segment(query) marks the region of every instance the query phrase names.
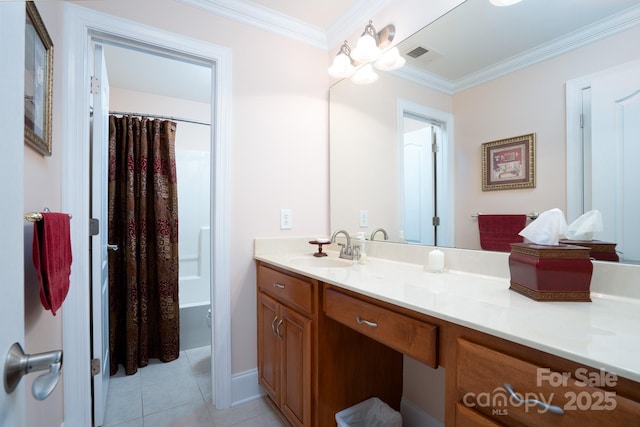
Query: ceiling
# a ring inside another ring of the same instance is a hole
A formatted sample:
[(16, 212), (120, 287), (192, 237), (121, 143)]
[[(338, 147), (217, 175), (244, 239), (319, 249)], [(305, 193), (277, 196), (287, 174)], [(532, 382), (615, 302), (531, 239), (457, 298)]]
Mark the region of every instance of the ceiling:
[[(408, 60), (409, 68), (435, 74), (443, 80), (453, 82), (497, 62), (505, 61), (521, 50), (531, 50), (540, 44), (570, 35), (585, 24), (632, 6), (640, 4), (640, 0), (525, 0), (513, 6), (498, 8), (491, 6), (487, 0), (469, 0), (431, 25), (428, 30), (420, 32), (401, 43), (401, 52), (405, 53), (417, 46), (425, 47), (430, 51), (429, 55), (418, 60)], [(210, 68), (116, 46), (105, 46), (105, 55), (111, 86), (210, 103)], [(283, 22), (293, 28), (302, 23), (327, 34), (333, 31), (349, 16), (370, 16), (375, 9), (383, 6), (393, 0), (198, 0), (175, 0), (196, 5), (207, 3), (207, 10), (214, 13), (219, 10), (228, 17), (250, 23), (252, 18), (261, 23), (267, 22), (281, 31)], [(226, 12), (231, 8), (235, 9), (233, 15)], [(450, 28), (460, 28), (459, 32), (452, 32)], [(261, 28), (270, 29), (261, 24)], [(469, 9), (463, 14), (462, 9)]]

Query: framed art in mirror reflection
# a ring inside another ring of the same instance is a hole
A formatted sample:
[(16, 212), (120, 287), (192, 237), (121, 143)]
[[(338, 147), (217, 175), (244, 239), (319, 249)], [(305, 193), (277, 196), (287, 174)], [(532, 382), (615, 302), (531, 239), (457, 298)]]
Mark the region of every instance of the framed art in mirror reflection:
[(482, 144), (482, 191), (526, 188), (535, 188), (535, 133), (489, 142)]

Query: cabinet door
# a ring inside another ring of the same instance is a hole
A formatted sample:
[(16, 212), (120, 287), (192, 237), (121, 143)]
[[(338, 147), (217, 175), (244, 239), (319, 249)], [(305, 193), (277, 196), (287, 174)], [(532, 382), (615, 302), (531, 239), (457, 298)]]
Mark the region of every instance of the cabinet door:
[(273, 401), (277, 404), (279, 403), (278, 394), (280, 377), (279, 360), (279, 353), (280, 339), (276, 333), (276, 328), (280, 320), (278, 316), (278, 305), (275, 300), (260, 292), (258, 294), (258, 358), (259, 380)]
[(311, 320), (283, 306), (280, 311), (285, 323), (277, 330), (283, 339), (282, 360), (282, 394), (281, 409), (289, 421), (295, 426), (311, 426)]

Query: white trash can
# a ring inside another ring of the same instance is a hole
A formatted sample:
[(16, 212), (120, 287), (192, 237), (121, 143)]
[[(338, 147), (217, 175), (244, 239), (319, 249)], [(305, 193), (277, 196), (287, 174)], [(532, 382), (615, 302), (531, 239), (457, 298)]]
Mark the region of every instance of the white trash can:
[(376, 397), (373, 397), (336, 413), (335, 417), (338, 427), (402, 427), (402, 418), (400, 413), (394, 410), (388, 405)]

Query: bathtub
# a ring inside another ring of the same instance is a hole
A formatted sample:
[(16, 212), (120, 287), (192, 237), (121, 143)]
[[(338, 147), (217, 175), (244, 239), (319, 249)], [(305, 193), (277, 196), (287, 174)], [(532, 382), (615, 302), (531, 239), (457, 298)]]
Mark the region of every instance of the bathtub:
[(179, 298), (180, 304), (180, 350), (184, 350), (211, 345), (211, 331), (207, 317), (211, 306), (210, 301), (210, 251), (209, 247), (210, 231), (208, 227), (201, 227), (194, 240), (192, 246), (198, 247), (197, 252), (191, 255), (185, 254), (180, 256)]
[(207, 303), (189, 305), (180, 307), (180, 351), (184, 350), (211, 345), (211, 330), (208, 324), (207, 317), (211, 304)]

